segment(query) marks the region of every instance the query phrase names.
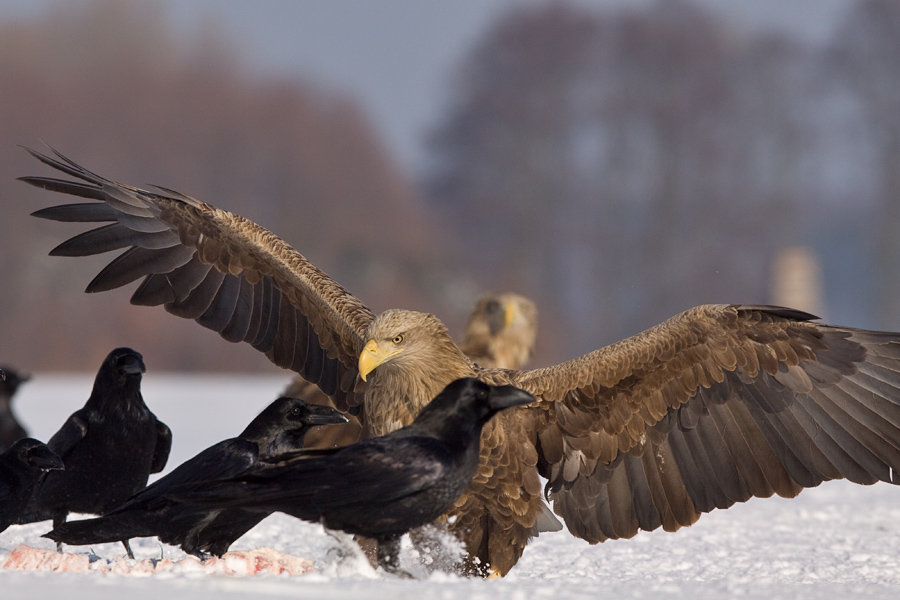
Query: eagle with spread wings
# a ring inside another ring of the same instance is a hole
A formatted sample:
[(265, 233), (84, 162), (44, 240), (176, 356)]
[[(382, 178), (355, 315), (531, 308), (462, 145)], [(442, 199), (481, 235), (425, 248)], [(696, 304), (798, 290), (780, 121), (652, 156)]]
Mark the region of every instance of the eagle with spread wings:
[(555, 366), (526, 370), (480, 367), (453, 342), (444, 324), (434, 315), (394, 308), (378, 315), (271, 232), (243, 218), (169, 189), (148, 191), (104, 179), (55, 152), (53, 157), (30, 151), (41, 162), (76, 179), (24, 177), (25, 183), (89, 200), (36, 211), (36, 216), (59, 221), (105, 223), (59, 244), (50, 254), (75, 257), (124, 250), (89, 283), (87, 292), (110, 290), (143, 279), (130, 300), (136, 305), (162, 305), (174, 315), (194, 320), (232, 342), (248, 342), (275, 363), (314, 383), (341, 408), (359, 414), (368, 435), (381, 435), (408, 424), (451, 380), (472, 376), (494, 385), (511, 384), (532, 393), (537, 402), (502, 413), (484, 428), (479, 468), (468, 489), (449, 512), (448, 525), (465, 543), (472, 568), (504, 574), (515, 565), (528, 541), (550, 520), (541, 497), (545, 494), (572, 533), (592, 543), (634, 536), (639, 530), (674, 530), (693, 524), (701, 514), (755, 497), (793, 496), (826, 480), (842, 478), (861, 484), (900, 481), (900, 335), (815, 323), (813, 315), (770, 306), (708, 305), (695, 307), (635, 336)]
[[(532, 357), (536, 338), (537, 320), (537, 309), (532, 301), (518, 294), (508, 292), (504, 293), (484, 293), (477, 301), (468, 318), (460, 347), (466, 355), (482, 367), (496, 367), (508, 369), (519, 369)], [(306, 448), (324, 448), (344, 446), (360, 441), (363, 431), (362, 423), (356, 416), (350, 415), (347, 423), (337, 427), (316, 428), (309, 432), (306, 439)], [(313, 384), (297, 374), (281, 394), (283, 396), (301, 398), (313, 404), (332, 406), (332, 400)]]

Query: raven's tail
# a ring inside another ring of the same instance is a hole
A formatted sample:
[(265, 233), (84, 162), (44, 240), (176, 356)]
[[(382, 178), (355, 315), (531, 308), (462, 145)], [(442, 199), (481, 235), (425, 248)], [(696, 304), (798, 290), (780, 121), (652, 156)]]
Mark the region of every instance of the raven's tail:
[(133, 515), (125, 513), (81, 520), (71, 521), (64, 523), (42, 536), (58, 542), (70, 545), (85, 545), (125, 541), (131, 538), (140, 537), (149, 537), (155, 535), (154, 528), (142, 519), (138, 519)]

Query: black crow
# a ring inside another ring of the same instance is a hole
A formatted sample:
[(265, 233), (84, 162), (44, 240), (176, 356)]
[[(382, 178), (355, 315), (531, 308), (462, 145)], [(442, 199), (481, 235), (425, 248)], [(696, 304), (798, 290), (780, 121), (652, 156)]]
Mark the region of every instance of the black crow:
[[(145, 404), (140, 391), (142, 373), (146, 371), (141, 354), (128, 348), (117, 348), (106, 357), (97, 374), (91, 395), (83, 408), (72, 414), (57, 433), (48, 441), (48, 446), (61, 457), (65, 464), (66, 470), (49, 472), (36, 489), (23, 522), (53, 519), (54, 528), (60, 526), (70, 512), (103, 514), (122, 504), (146, 485), (150, 474), (159, 472), (165, 467), (172, 443), (171, 430), (156, 418)], [(125, 547), (131, 557), (131, 550), (126, 540)]]
[(12, 446), (0, 455), (0, 531), (4, 531), (10, 525), (18, 522), (20, 515), (27, 505), (38, 482), (46, 470), (63, 470), (63, 463), (59, 456), (52, 451), (44, 444), (32, 438), (21, 438), (12, 444)]
[(11, 408), (11, 401), (19, 386), (30, 379), (29, 375), (5, 365), (0, 371), (5, 376), (0, 376), (0, 452), (6, 450), (17, 440), (28, 436), (27, 432), (17, 420)]
[(422, 410), (412, 424), (381, 437), (369, 439), (341, 449), (299, 451), (271, 459), (272, 466), (258, 467), (240, 476), (173, 490), (172, 497), (182, 501), (283, 512), (307, 521), (320, 522), (327, 528), (372, 538), (378, 541), (378, 562), (386, 571), (400, 574), (398, 556), (400, 537), (411, 529), (430, 523), (445, 513), (467, 487), (478, 465), (481, 430), (490, 418), (500, 410), (533, 402), (533, 395), (512, 386), (491, 386), (472, 377), (453, 381)]
[(234, 477), (257, 468), (260, 460), (302, 448), (305, 435), (313, 426), (348, 422), (346, 418), (334, 408), (310, 404), (301, 399), (282, 397), (273, 402), (252, 421), (239, 436), (215, 444), (179, 466), (173, 471), (137, 493), (126, 503), (100, 518), (63, 523), (44, 536), (62, 543), (79, 545), (123, 541), (133, 537), (157, 536), (163, 542), (180, 546), (186, 552), (205, 559), (208, 554), (222, 556), (233, 542), (265, 518), (270, 513), (237, 508), (221, 509), (205, 505), (185, 504), (169, 500), (164, 496), (174, 487), (187, 484), (203, 485), (207, 481)]

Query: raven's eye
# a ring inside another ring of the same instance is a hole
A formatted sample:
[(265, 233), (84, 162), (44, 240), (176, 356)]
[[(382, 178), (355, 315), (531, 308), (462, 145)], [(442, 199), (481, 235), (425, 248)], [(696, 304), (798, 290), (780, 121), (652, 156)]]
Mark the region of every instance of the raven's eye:
[(486, 390), (479, 390), (478, 395), (477, 393), (477, 398), (481, 400), (486, 400), (488, 396), (488, 394)]
[(404, 338), (402, 334), (396, 336), (392, 339), (392, 343), (397, 344), (398, 344), (402, 343)]
[(301, 412), (300, 408), (296, 407), (294, 407), (293, 409), (292, 407), (291, 414), (294, 415), (299, 415)]

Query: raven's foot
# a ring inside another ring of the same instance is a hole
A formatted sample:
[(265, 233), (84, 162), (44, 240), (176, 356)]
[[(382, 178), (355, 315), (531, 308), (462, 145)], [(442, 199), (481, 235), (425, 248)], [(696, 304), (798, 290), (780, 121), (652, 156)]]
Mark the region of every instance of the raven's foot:
[(378, 539), (378, 553), (377, 551), (378, 564), (386, 572), (405, 579), (416, 579), (413, 575), (406, 571), (400, 568), (399, 554), (400, 548), (400, 538)]
[(135, 558), (132, 549), (131, 549), (129, 540), (125, 539), (127, 540), (122, 540), (122, 543), (125, 548), (128, 558), (134, 560)]

